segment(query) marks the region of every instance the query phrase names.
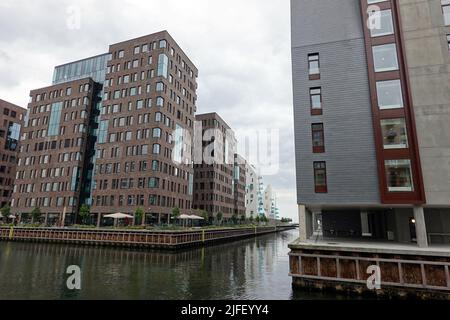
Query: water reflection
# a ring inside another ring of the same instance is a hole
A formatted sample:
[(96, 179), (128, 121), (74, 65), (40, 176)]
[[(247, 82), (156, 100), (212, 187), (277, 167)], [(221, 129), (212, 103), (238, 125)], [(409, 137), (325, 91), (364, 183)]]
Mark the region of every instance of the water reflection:
[[(0, 243), (0, 299), (293, 299), (314, 298), (309, 295), (293, 293), (291, 287), (291, 280), (288, 276), (288, 243), (294, 240), (297, 235), (297, 230), (236, 242), (172, 253), (159, 251), (140, 251), (118, 248), (69, 246), (65, 245), (26, 243)], [(71, 265), (79, 265), (82, 271), (82, 291), (71, 291), (66, 288), (66, 268)]]

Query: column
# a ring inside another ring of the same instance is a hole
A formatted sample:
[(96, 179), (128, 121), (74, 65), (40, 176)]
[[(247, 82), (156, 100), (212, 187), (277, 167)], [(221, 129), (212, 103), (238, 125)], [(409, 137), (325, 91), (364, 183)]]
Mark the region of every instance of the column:
[(49, 214), (47, 213), (45, 213), (45, 216), (44, 225), (47, 225)]
[(370, 232), (368, 216), (368, 212), (366, 211), (361, 211), (360, 215), (361, 217), (361, 226), (362, 236), (365, 237), (371, 237), (372, 235), (372, 233)]
[(416, 233), (417, 243), (419, 247), (428, 247), (428, 240), (427, 236), (426, 225), (423, 207), (418, 206), (413, 208), (414, 214)]
[(97, 218), (97, 228), (100, 228), (101, 224), (101, 219), (102, 215), (99, 211)]
[(307, 242), (308, 235), (307, 234), (306, 214), (306, 206), (300, 204), (298, 205), (299, 223), (299, 234), (300, 238), (299, 238), (301, 242)]

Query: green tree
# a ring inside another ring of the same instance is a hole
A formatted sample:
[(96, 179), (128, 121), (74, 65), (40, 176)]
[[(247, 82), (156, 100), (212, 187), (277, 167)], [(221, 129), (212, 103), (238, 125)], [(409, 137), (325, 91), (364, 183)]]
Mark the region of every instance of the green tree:
[(222, 212), (218, 212), (220, 213), (217, 213), (216, 218), (218, 224), (221, 225), (222, 223), (223, 216)]
[(9, 205), (6, 205), (0, 209), (0, 211), (3, 216), (3, 217), (8, 218), (8, 217), (10, 214), (11, 209)]
[(258, 215), (255, 220), (258, 225), (261, 220), (259, 215)]
[[(172, 216), (175, 220), (178, 219), (181, 213), (180, 208), (176, 207), (172, 209)], [(170, 224), (170, 216), (169, 218), (169, 226)]]
[(250, 223), (253, 223), (254, 222), (254, 218), (252, 213), (249, 219)]
[(244, 214), (242, 214), (240, 219), (241, 221), (241, 223), (245, 223), (246, 217)]
[(236, 225), (238, 220), (238, 216), (235, 212), (235, 214), (233, 214), (232, 219), (231, 219), (234, 225), (235, 224)]
[(145, 213), (143, 209), (139, 207), (140, 208), (137, 208), (134, 215), (135, 217), (135, 226), (139, 220), (140, 221), (142, 226), (143, 226), (145, 225), (145, 221), (144, 217)]
[(260, 222), (267, 223), (268, 222), (268, 218), (264, 215), (265, 216), (262, 216), (260, 220), (262, 221)]
[(202, 210), (199, 215), (203, 218), (204, 218), (205, 223), (209, 224), (209, 219), (210, 217), (208, 212), (204, 210)]
[(31, 213), (32, 219), (32, 223), (36, 222), (34, 221), (39, 221), (40, 217), (41, 217), (42, 213), (39, 207), (35, 207), (32, 211)]
[(82, 223), (85, 224), (87, 223), (87, 219), (90, 215), (90, 207), (88, 205), (84, 204), (80, 207), (79, 214), (82, 220)]

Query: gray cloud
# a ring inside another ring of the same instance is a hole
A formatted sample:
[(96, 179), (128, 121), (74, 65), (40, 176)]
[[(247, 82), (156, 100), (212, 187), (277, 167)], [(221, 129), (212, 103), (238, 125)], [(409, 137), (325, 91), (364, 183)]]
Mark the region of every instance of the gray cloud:
[[(23, 106), (27, 105), (29, 90), (50, 85), (54, 66), (77, 59), (106, 52), (109, 44), (165, 29), (169, 31), (199, 69), (199, 90), (198, 113), (217, 111), (234, 129), (249, 128), (280, 128), (281, 142), (280, 149), (281, 167), (278, 175), (265, 177), (266, 183), (271, 183), (279, 195), (279, 203), (282, 215), (296, 218), (295, 168), (292, 114), (292, 86), (291, 82), (289, 1), (257, 0), (236, 0), (222, 1), (200, 0), (191, 1), (181, 0), (156, 1), (124, 0), (42, 0), (38, 1), (2, 0), (0, 7), (0, 90), (1, 98)], [(67, 29), (68, 9), (72, 5), (81, 11), (81, 28), (72, 30)]]

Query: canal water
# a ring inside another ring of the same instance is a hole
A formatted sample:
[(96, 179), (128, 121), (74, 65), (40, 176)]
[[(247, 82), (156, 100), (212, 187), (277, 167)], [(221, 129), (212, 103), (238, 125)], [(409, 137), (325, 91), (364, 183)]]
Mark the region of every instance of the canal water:
[[(289, 278), (288, 244), (298, 236), (298, 230), (288, 231), (235, 242), (175, 252), (136, 250), (122, 248), (90, 247), (55, 244), (17, 243), (0, 242), (0, 299), (138, 299), (153, 300), (184, 299), (206, 300), (239, 299), (249, 300), (272, 299), (278, 300), (331, 298), (326, 296), (292, 291), (290, 276)], [(70, 291), (67, 287), (66, 283), (68, 276), (65, 271), (72, 265), (80, 266), (82, 272), (81, 281), (81, 290)]]

